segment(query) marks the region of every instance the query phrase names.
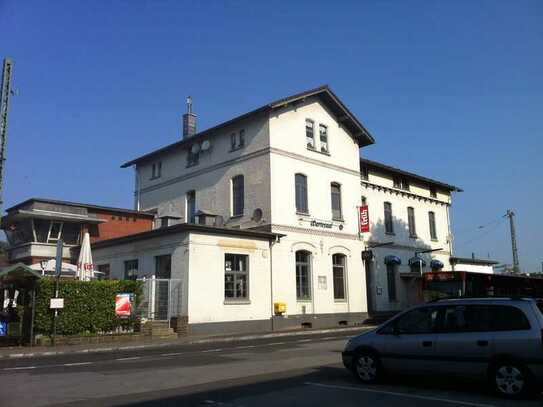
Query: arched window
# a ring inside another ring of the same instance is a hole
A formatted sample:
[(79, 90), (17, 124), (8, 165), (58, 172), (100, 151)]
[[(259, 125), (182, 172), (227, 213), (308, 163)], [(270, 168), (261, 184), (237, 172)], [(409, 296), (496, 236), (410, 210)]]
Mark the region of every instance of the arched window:
[(297, 173), (299, 174), (295, 174), (295, 191), (296, 211), (300, 213), (307, 214), (308, 212), (308, 208), (307, 185), (307, 178), (305, 175)]
[(232, 178), (232, 216), (242, 216), (244, 212), (244, 175), (239, 175)]
[(346, 266), (346, 256), (342, 254), (335, 254), (332, 256), (333, 270), (333, 280), (334, 300), (346, 300), (346, 272), (345, 274)]
[(296, 290), (297, 300), (311, 300), (311, 278), (310, 274), (311, 266), (311, 253), (304, 250), (300, 250), (295, 253), (296, 269)]
[(341, 199), (341, 188), (340, 184), (336, 183), (331, 183), (331, 196), (332, 218), (334, 220), (342, 220)]

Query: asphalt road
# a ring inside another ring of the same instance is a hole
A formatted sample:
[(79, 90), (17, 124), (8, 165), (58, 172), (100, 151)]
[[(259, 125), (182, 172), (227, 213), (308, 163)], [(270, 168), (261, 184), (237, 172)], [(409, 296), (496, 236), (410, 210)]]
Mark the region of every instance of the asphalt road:
[(340, 363), (341, 351), (348, 337), (344, 332), (335, 334), (273, 338), (259, 341), (198, 345), (186, 345), (173, 347), (94, 354), (63, 355), (38, 358), (0, 361), (0, 407), (57, 405), (70, 406), (219, 406), (223, 407), (312, 406), (431, 406), (436, 407), (467, 406), (478, 407), (501, 406), (531, 407), (543, 405), (542, 399), (512, 402), (496, 398), (485, 390), (482, 383), (443, 378), (399, 377), (377, 386), (364, 386), (357, 383)]

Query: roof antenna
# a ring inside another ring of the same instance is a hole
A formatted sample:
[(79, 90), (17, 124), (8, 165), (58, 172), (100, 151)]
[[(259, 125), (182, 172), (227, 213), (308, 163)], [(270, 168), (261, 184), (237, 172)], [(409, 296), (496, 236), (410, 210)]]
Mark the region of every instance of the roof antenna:
[(187, 103), (187, 113), (190, 114), (192, 113), (192, 97), (190, 96), (188, 96), (186, 101)]

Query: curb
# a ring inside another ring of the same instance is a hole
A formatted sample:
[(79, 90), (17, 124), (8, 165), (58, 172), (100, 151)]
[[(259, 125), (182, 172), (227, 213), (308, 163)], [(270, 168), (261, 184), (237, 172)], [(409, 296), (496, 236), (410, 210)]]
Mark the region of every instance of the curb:
[(205, 344), (212, 343), (223, 343), (239, 341), (245, 341), (259, 339), (264, 339), (282, 337), (299, 336), (316, 335), (321, 334), (343, 332), (362, 331), (374, 328), (369, 326), (367, 327), (336, 328), (306, 331), (282, 332), (263, 334), (255, 334), (239, 336), (214, 337), (182, 341), (178, 340), (174, 342), (170, 342), (159, 344), (153, 344), (126, 346), (122, 346), (98, 348), (90, 348), (71, 351), (50, 351), (36, 352), (14, 353), (6, 355), (0, 355), (0, 360), (62, 355), (71, 354), (81, 354), (110, 352), (122, 350), (129, 350), (158, 348), (183, 345)]

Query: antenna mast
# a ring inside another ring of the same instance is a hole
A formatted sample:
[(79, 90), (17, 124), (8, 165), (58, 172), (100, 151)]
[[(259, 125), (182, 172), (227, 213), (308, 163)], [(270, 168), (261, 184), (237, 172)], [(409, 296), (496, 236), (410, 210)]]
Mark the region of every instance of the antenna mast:
[(3, 72), (0, 97), (0, 218), (1, 220), (2, 212), (1, 206), (3, 203), (3, 188), (4, 182), (5, 164), (7, 156), (6, 147), (7, 147), (8, 127), (8, 122), (10, 102), (10, 98), (13, 92), (11, 86), (13, 66), (13, 61), (5, 57), (3, 65)]
[(516, 239), (516, 235), (514, 221), (514, 212), (511, 210), (507, 210), (507, 212), (505, 216), (509, 218), (510, 226), (511, 239), (513, 259), (513, 272), (518, 273), (520, 272), (518, 252)]

